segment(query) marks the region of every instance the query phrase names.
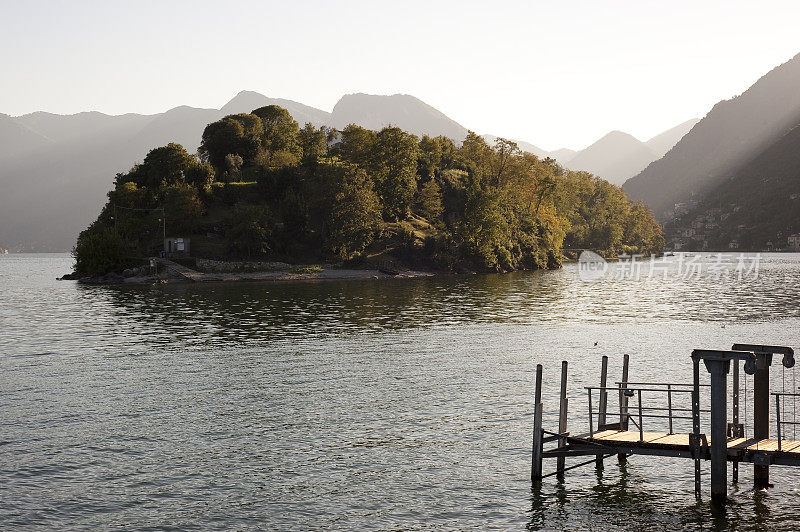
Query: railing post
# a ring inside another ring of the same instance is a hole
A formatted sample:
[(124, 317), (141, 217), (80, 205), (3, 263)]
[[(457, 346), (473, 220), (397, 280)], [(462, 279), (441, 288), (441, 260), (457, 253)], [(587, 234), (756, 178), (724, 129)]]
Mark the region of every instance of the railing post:
[[(562, 361), (561, 383), (560, 392), (559, 419), (559, 426), (558, 430), (559, 434), (563, 434), (567, 432), (567, 416), (568, 410), (567, 387), (567, 377), (568, 361)], [(565, 457), (560, 455), (557, 459), (557, 470), (561, 476), (563, 475), (565, 464)], [(566, 446), (567, 442), (566, 438), (564, 436), (558, 440), (558, 446), (562, 447)]]
[(782, 438), (781, 417), (780, 402), (780, 397), (782, 396), (775, 394), (776, 410), (776, 423), (777, 433), (778, 451), (782, 451), (782, 446), (781, 442)]
[(593, 437), (594, 433), (593, 428), (593, 414), (592, 405), (591, 388), (587, 388), (588, 396), (588, 400), (589, 422), (589, 429), (590, 437)]
[(673, 434), (673, 422), (672, 401), (671, 384), (667, 384), (668, 400), (668, 407), (669, 429), (669, 434)]
[(532, 460), (531, 481), (536, 482), (542, 480), (542, 453), (543, 449), (542, 418), (542, 378), (543, 366), (539, 363), (536, 368), (535, 394), (534, 417), (534, 429), (532, 451)]
[(638, 391), (638, 411), (639, 423), (640, 441), (644, 441), (643, 421), (642, 404), (642, 392), (641, 387)]

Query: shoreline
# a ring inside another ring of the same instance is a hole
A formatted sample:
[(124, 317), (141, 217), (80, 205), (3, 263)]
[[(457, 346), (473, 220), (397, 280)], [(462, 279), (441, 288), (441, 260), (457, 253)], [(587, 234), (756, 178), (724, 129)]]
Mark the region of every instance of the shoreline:
[(254, 282), (330, 281), (341, 280), (392, 279), (426, 278), (436, 276), (434, 272), (415, 270), (403, 270), (395, 272), (389, 272), (376, 269), (344, 269), (315, 267), (319, 270), (311, 271), (282, 270), (272, 271), (228, 272), (203, 272), (191, 269), (167, 259), (157, 259), (159, 273), (152, 275), (135, 274), (126, 276), (118, 273), (112, 273), (101, 275), (82, 275), (74, 273), (65, 275), (57, 280), (74, 280), (81, 284), (98, 285), (139, 285), (207, 283)]

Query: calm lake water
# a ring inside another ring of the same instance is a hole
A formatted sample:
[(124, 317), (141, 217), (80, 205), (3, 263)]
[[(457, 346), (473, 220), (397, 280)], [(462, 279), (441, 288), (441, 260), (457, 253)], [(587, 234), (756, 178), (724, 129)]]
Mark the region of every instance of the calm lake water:
[[(796, 530), (800, 528), (800, 469), (772, 467), (775, 488), (765, 495), (749, 492), (753, 470), (743, 465), (739, 487), (731, 486), (733, 502), (724, 514), (711, 515), (706, 465), (702, 500), (694, 499), (692, 461), (633, 456), (623, 468), (610, 459), (600, 475), (591, 465), (568, 472), (562, 483), (551, 477), (533, 490), (529, 478), (535, 364), (545, 364), (545, 426), (553, 430), (561, 359), (570, 361), (570, 431), (587, 430), (585, 385), (597, 385), (601, 355), (610, 356), (610, 381), (618, 380), (623, 352), (631, 355), (631, 380), (691, 380), (690, 352), (694, 348), (729, 348), (734, 341), (800, 346), (800, 255), (763, 255), (757, 279), (678, 275), (677, 257), (656, 278), (581, 280), (576, 264), (558, 271), (403, 280), (138, 287), (92, 287), (54, 280), (72, 266), (68, 255), (0, 255), (0, 529), (38, 528), (436, 530), (609, 529), (742, 529)], [(773, 367), (774, 386), (792, 387), (793, 373)], [(699, 259), (710, 270), (715, 258)]]

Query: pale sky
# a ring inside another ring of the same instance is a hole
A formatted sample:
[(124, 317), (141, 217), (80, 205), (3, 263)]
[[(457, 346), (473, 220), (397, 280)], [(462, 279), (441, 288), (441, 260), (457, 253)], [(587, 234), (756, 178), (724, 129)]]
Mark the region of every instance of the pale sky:
[(378, 94), (411, 93), (472, 130), (531, 142), (545, 149), (583, 148), (610, 130), (624, 130), (643, 140), (690, 118), (704, 116), (717, 101), (739, 94), (766, 72), (800, 52), (800, 1), (566, 1), (299, 1), (70, 1), (0, 0), (0, 112), (15, 115), (41, 110), (64, 114), (92, 110), (111, 114), (161, 112), (179, 105), (219, 108), (242, 89), (294, 100), (329, 111), (343, 94), (357, 92)]

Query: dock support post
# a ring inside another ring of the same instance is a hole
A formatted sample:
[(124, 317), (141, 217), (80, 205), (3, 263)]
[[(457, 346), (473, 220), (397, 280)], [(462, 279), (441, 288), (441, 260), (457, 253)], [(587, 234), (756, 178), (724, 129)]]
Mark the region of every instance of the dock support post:
[[(603, 427), (606, 423), (607, 407), (607, 401), (608, 393), (607, 388), (608, 356), (603, 354), (602, 358), (601, 369), (600, 387), (598, 413), (598, 432), (604, 430)], [(596, 467), (602, 468), (603, 466), (604, 455), (599, 453), (596, 457)]]
[[(754, 421), (753, 438), (757, 441), (769, 439), (769, 371), (772, 355), (756, 353), (756, 370), (753, 376), (753, 417)], [(758, 490), (769, 487), (769, 465), (753, 465), (754, 488)]]
[[(620, 431), (628, 431), (628, 398), (625, 396), (624, 391), (626, 389), (629, 378), (629, 364), (630, 358), (628, 354), (625, 354), (623, 358), (623, 365), (622, 376), (619, 393), (620, 421)], [(618, 462), (623, 465), (626, 462), (627, 458), (624, 453), (618, 453)]]
[[(559, 434), (563, 434), (567, 432), (567, 416), (568, 410), (567, 387), (567, 379), (568, 361), (562, 361), (561, 383), (560, 392), (559, 417), (559, 425), (558, 430)], [(563, 476), (565, 465), (565, 457), (559, 456), (557, 459), (557, 469), (559, 476)], [(558, 446), (562, 447), (566, 445), (567, 441), (565, 437), (563, 437), (558, 440)]]
[[(743, 434), (739, 434), (739, 376), (739, 360), (735, 360), (733, 364), (732, 405), (732, 411), (733, 435), (739, 437), (743, 437)], [(739, 464), (738, 460), (734, 459), (732, 465), (732, 480), (734, 484), (738, 483)]]
[(727, 376), (730, 366), (730, 361), (712, 360), (705, 360), (705, 364), (711, 375), (711, 494), (712, 502), (719, 504), (724, 504), (727, 498), (727, 381)]
[(543, 450), (542, 417), (542, 378), (543, 366), (539, 363), (536, 368), (535, 394), (534, 417), (534, 429), (532, 451), (532, 461), (531, 478), (532, 482), (537, 482), (542, 480), (542, 454)]
[(701, 493), (701, 467), (700, 444), (700, 404), (699, 381), (699, 367), (700, 359), (693, 357), (693, 387), (691, 395), (692, 399), (692, 415), (693, 427), (692, 450), (694, 457), (695, 496), (699, 497)]

